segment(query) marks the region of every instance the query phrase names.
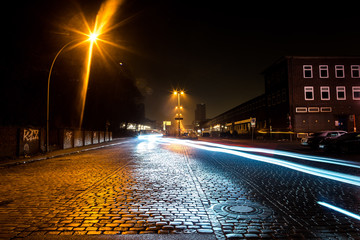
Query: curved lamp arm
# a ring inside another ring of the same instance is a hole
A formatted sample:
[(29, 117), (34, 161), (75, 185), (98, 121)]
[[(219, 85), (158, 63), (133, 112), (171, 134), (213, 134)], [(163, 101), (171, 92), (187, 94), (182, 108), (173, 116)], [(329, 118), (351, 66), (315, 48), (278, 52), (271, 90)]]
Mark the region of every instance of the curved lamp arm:
[(64, 45), (57, 53), (55, 57), (52, 62), (49, 73), (48, 78), (47, 96), (47, 119), (46, 136), (46, 150), (48, 153), (49, 149), (49, 100), (50, 84), (50, 80), (52, 72), (52, 70), (56, 60), (62, 51), (68, 46), (74, 42), (78, 40), (77, 39), (72, 41), (71, 41)]

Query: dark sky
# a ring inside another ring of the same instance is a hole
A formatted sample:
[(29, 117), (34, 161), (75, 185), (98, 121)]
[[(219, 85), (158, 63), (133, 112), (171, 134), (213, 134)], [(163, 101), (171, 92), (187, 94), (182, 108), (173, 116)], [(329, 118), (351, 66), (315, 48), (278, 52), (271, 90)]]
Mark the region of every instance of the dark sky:
[(260, 12), (257, 6), (239, 6), (237, 1), (205, 1), (201, 4), (196, 1), (166, 1), (159, 3), (140, 5), (133, 4), (141, 12), (123, 29), (128, 33), (129, 46), (136, 50), (138, 55), (125, 55), (132, 67), (136, 77), (144, 80), (152, 90), (152, 94), (147, 96), (146, 105), (147, 114), (149, 118), (161, 120), (169, 116), (169, 107), (165, 104), (170, 100), (169, 91), (173, 87), (182, 87), (188, 92), (183, 106), (188, 110), (185, 116), (188, 124), (194, 119), (194, 109), (196, 103), (207, 103), (207, 117), (210, 118), (257, 96), (264, 92), (264, 82), (261, 72), (283, 55), (359, 55), (360, 51), (359, 46), (360, 35), (358, 26), (360, 19), (351, 15), (348, 8), (344, 13), (339, 5), (337, 10), (328, 6), (325, 13), (322, 8), (309, 12), (310, 7), (296, 11), (292, 8), (283, 8), (278, 11), (272, 10)]
[[(239, 5), (239, 1), (152, 1), (128, 0), (121, 5), (115, 22), (126, 20), (121, 26), (109, 34), (110, 40), (120, 43), (130, 50), (112, 49), (109, 54), (120, 55), (129, 67), (145, 97), (146, 118), (160, 121), (169, 120), (174, 117), (175, 100), (171, 93), (172, 88), (182, 88), (187, 92), (183, 100), (185, 110), (185, 123), (190, 124), (194, 119), (194, 111), (196, 103), (205, 103), (207, 107), (207, 118), (213, 117), (259, 95), (264, 92), (264, 84), (261, 72), (283, 55), (360, 55), (360, 37), (359, 28), (360, 18), (351, 6), (329, 5), (316, 8), (312, 5), (300, 4), (301, 8), (294, 2), (291, 7), (280, 5), (263, 6), (262, 4)], [(52, 47), (59, 48), (70, 39), (60, 26), (71, 23), (81, 9), (88, 19), (94, 18), (101, 1), (74, 1), (70, 0), (55, 1), (27, 2), (21, 9), (13, 3), (12, 9), (16, 9), (16, 13), (6, 22), (17, 23), (9, 27), (12, 37), (32, 42), (51, 41)], [(44, 46), (43, 51), (49, 51), (49, 60), (54, 53)], [(31, 44), (26, 44), (22, 47), (28, 49), (24, 54), (28, 54)], [(31, 33), (35, 29), (38, 36)], [(38, 48), (42, 45), (34, 44)], [(20, 32), (25, 29), (25, 34)]]

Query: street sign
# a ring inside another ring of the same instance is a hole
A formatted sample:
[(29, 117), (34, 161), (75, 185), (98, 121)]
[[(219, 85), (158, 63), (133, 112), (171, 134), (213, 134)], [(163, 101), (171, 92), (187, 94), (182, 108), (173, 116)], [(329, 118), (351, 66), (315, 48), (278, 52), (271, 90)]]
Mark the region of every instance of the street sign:
[(251, 123), (251, 127), (253, 127), (253, 129), (256, 125), (256, 118), (251, 118), (250, 123)]
[(183, 118), (175, 118), (175, 120), (183, 120)]

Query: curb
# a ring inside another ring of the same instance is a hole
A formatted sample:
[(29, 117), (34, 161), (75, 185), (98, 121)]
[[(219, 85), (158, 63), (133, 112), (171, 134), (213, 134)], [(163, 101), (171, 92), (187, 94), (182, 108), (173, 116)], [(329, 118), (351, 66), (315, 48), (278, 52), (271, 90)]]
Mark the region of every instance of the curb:
[(119, 138), (109, 142), (93, 145), (91, 145), (74, 148), (63, 150), (63, 149), (43, 154), (44, 155), (38, 155), (33, 157), (21, 159), (18, 158), (18, 159), (0, 162), (0, 168), (15, 166), (28, 163), (32, 163), (38, 161), (56, 158), (59, 157), (85, 152), (92, 150), (100, 149), (102, 148), (114, 146), (126, 143), (129, 142), (125, 140), (133, 139), (131, 138)]

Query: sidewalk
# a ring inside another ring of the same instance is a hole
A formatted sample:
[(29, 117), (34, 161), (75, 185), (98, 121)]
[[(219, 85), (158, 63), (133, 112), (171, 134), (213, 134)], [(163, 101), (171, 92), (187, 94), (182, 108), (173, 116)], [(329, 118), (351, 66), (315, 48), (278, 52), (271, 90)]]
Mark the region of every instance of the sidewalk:
[(0, 159), (0, 168), (10, 166), (23, 164), (43, 160), (74, 154), (91, 150), (117, 145), (125, 143), (128, 140), (132, 138), (128, 137), (123, 137), (125, 138), (121, 138), (113, 139), (112, 141), (91, 145), (66, 149), (61, 149), (42, 154), (39, 154), (34, 156), (26, 157), (22, 156), (15, 159)]

